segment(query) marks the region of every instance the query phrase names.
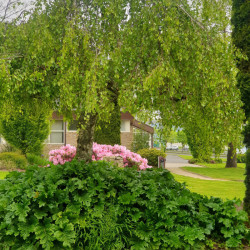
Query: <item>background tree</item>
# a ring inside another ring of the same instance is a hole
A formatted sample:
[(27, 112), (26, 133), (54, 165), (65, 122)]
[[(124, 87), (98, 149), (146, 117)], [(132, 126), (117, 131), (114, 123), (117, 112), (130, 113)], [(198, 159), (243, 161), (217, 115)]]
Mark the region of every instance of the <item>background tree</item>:
[[(25, 105), (8, 108), (9, 115), (0, 119), (0, 133), (8, 143), (21, 151), (25, 156), (29, 153), (41, 155), (45, 139), (47, 139), (50, 131), (50, 122), (49, 120), (51, 113), (45, 106), (40, 104), (39, 100), (34, 100), (30, 103)], [(41, 110), (41, 106), (43, 107)]]
[(243, 105), (247, 122), (246, 122), (244, 143), (245, 142), (248, 149), (247, 153), (246, 174), (245, 182), (246, 188), (246, 194), (244, 200), (244, 208), (250, 216), (250, 149), (249, 151), (250, 143), (250, 130), (249, 128), (250, 110), (250, 64), (249, 60), (250, 56), (250, 2), (245, 0), (233, 0), (233, 13), (232, 17), (233, 31), (232, 36), (233, 38), (233, 42), (237, 48), (241, 50), (246, 57), (238, 61), (237, 66), (239, 70), (237, 77), (238, 86), (241, 92), (241, 96), (244, 106)]
[(175, 130), (171, 130), (168, 136), (167, 137), (167, 142), (172, 144), (177, 142), (177, 132)]
[(181, 143), (182, 145), (182, 151), (187, 144), (188, 144), (187, 141), (187, 137), (184, 131), (182, 130), (178, 130), (177, 133), (177, 142)]
[[(127, 108), (132, 114), (146, 112), (145, 119), (157, 112), (161, 113), (162, 123), (169, 128), (174, 126), (188, 128), (192, 120), (202, 120), (204, 111), (207, 116), (206, 123), (220, 128), (213, 133), (223, 141), (231, 135), (232, 130), (236, 127), (235, 134), (239, 133), (242, 116), (240, 110), (239, 93), (236, 88), (233, 49), (230, 42), (230, 36), (224, 35), (229, 23), (227, 0), (211, 1), (157, 1), (121, 0), (108, 2), (101, 0), (87, 1), (73, 0), (37, 1), (27, 22), (13, 21), (4, 32), (1, 38), (4, 42), (2, 48), (5, 54), (15, 53), (16, 57), (0, 61), (1, 79), (1, 96), (3, 100), (10, 96), (19, 96), (14, 100), (22, 100), (26, 98), (38, 97), (64, 114), (66, 119), (71, 120), (73, 109), (79, 121), (79, 132), (77, 146), (78, 159), (91, 161), (93, 136), (97, 120), (109, 120), (115, 105), (112, 101), (112, 96), (117, 93), (119, 106)], [(228, 115), (233, 106), (239, 111), (232, 116)]]

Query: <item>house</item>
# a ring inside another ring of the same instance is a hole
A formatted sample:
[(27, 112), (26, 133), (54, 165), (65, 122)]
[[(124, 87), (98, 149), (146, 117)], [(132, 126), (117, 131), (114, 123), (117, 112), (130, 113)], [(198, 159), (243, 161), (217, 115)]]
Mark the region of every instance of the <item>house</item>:
[[(50, 150), (59, 148), (63, 145), (69, 144), (76, 146), (77, 142), (77, 125), (76, 121), (71, 123), (68, 127), (67, 122), (63, 121), (63, 116), (57, 114), (57, 112), (53, 112), (52, 117), (53, 122), (51, 126), (51, 132), (45, 145), (44, 150), (44, 154), (47, 155)], [(153, 148), (153, 140), (154, 128), (146, 124), (141, 123), (134, 118), (130, 113), (126, 112), (127, 113), (121, 113), (121, 145), (125, 146), (129, 149), (131, 149), (133, 138), (135, 133), (139, 131), (143, 131), (149, 135), (149, 146)]]

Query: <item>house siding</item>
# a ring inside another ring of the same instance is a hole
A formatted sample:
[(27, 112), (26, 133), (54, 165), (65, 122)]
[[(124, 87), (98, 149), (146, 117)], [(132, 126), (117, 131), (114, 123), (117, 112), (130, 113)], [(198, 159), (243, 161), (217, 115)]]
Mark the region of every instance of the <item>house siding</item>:
[[(139, 122), (135, 120), (133, 116), (129, 113), (127, 112), (125, 113), (121, 113), (121, 120), (129, 120), (130, 122), (130, 132), (122, 132), (120, 133), (121, 145), (126, 147), (126, 148), (130, 150), (132, 149), (133, 135), (133, 128), (138, 128), (152, 135), (151, 137), (152, 139), (151, 147), (153, 147), (153, 136), (154, 130), (152, 127), (145, 124)], [(68, 131), (66, 128), (65, 135), (65, 143), (61, 144), (49, 144), (49, 143), (44, 145), (44, 155), (48, 156), (50, 150), (57, 149), (64, 145), (65, 144), (69, 144), (75, 146), (77, 145), (77, 132), (75, 131)], [(64, 118), (61, 116), (57, 114), (59, 113), (55, 112), (54, 112), (52, 116), (52, 119), (57, 120), (61, 120)], [(67, 127), (66, 123), (65, 126)]]

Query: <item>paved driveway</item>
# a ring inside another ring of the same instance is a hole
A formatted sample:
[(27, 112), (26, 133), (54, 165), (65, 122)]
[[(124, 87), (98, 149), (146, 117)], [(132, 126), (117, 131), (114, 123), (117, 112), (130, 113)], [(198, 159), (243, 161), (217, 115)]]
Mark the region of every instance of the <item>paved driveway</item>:
[(166, 160), (166, 164), (165, 168), (172, 172), (172, 173), (184, 176), (195, 178), (206, 180), (213, 180), (222, 181), (226, 181), (228, 180), (219, 179), (215, 179), (197, 174), (186, 171), (180, 168), (183, 167), (187, 166), (190, 167), (203, 167), (198, 165), (188, 163), (188, 160), (184, 160), (184, 159), (176, 155), (172, 154), (167, 154)]

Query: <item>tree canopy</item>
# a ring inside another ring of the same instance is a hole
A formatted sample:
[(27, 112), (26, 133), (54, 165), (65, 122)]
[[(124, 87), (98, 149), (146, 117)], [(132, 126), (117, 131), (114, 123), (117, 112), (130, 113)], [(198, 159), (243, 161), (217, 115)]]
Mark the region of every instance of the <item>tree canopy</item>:
[(241, 104), (235, 78), (236, 72), (234, 50), (229, 36), (226, 32), (230, 19), (228, 12), (229, 0), (196, 0), (191, 2), (186, 0), (175, 1), (171, 0), (164, 1), (116, 0), (107, 1), (99, 0), (88, 1), (76, 0), (36, 0), (29, 17), (22, 21), (18, 19), (1, 26), (2, 53), (9, 56), (0, 60), (0, 99), (15, 98), (16, 102), (33, 98), (39, 98), (61, 112), (68, 120), (72, 119), (72, 109), (79, 119), (78, 152), (78, 159), (91, 160), (91, 151), (96, 120), (108, 120), (114, 108), (113, 97), (117, 95), (119, 104), (134, 114), (143, 113), (148, 118), (156, 111), (161, 113), (161, 122), (165, 127), (180, 126), (186, 129), (195, 130), (197, 126), (202, 127), (217, 139), (215, 144), (222, 144), (235, 134), (239, 133), (243, 116), (240, 108)]

